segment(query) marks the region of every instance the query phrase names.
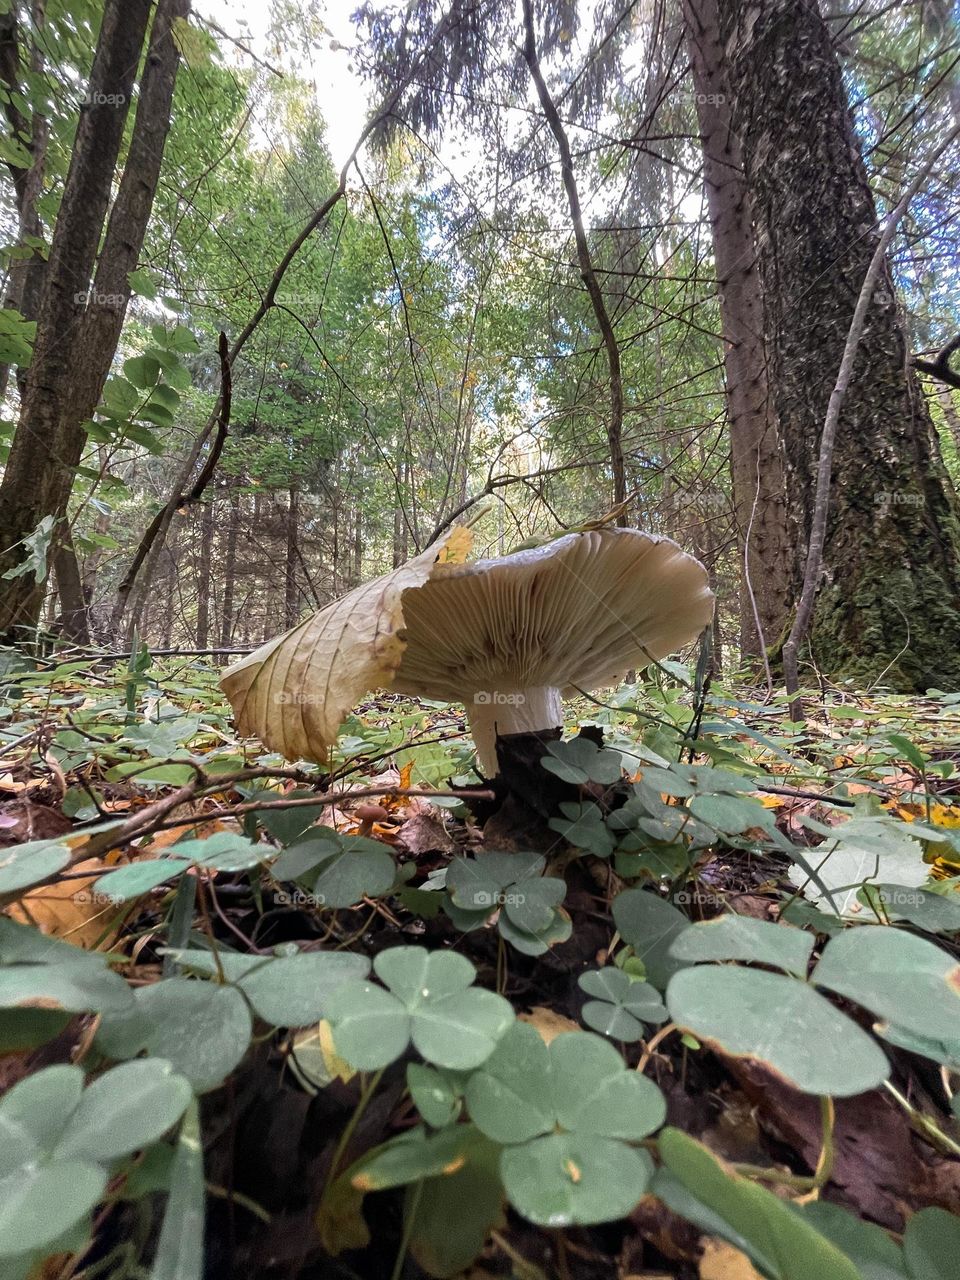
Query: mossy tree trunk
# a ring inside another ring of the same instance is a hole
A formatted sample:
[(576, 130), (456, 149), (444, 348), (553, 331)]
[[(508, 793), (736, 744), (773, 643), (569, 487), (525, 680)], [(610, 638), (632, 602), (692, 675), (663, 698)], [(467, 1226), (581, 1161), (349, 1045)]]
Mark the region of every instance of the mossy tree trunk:
[[(733, 126), (740, 138), (745, 176), (751, 197), (763, 291), (769, 378), (784, 445), (788, 502), (798, 529), (810, 530), (820, 433), (862, 283), (879, 237), (878, 218), (844, 92), (840, 65), (816, 0), (718, 0), (732, 101)], [(837, 432), (824, 568), (811, 637), (812, 656), (820, 670), (832, 677), (849, 676), (863, 683), (879, 678), (905, 689), (960, 688), (960, 507), (942, 462), (935, 428), (907, 354), (890, 274), (886, 272), (873, 300)], [(805, 537), (799, 538), (793, 576), (799, 587), (806, 553)]]

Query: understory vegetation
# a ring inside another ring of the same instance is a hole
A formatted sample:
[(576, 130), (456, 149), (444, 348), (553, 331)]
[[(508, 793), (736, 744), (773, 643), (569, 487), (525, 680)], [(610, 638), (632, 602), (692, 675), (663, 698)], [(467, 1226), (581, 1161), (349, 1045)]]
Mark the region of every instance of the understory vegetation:
[(792, 724), (782, 701), (717, 686), (708, 692), (675, 663), (603, 705), (581, 700), (543, 762), (544, 782), (568, 784), (543, 852), (504, 851), (483, 840), (456, 793), (477, 780), (457, 713), (384, 695), (357, 709), (327, 773), (289, 765), (237, 742), (212, 669), (172, 659), (153, 664), (145, 651), (127, 664), (24, 664), (4, 675), (3, 826), (0, 939), (5, 1132), (0, 1254), (11, 1277), (57, 1254), (56, 1274), (200, 1275), (204, 1217), (214, 1273), (361, 1275), (579, 1275), (638, 1274), (941, 1278), (955, 1271), (960, 1017), (953, 942), (960, 929), (960, 807), (955, 804), (960, 698), (830, 695), (815, 722)]
[(960, 224), (960, 10), (946, 0), (0, 0), (0, 1280), (956, 1280), (960, 1272)]

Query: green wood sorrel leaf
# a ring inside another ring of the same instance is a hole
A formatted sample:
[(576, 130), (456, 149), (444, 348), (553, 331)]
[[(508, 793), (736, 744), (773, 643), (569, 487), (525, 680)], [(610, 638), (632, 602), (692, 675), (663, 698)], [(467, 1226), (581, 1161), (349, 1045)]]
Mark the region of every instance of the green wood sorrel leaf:
[(713, 1044), (726, 1054), (756, 1058), (794, 1086), (807, 1093), (847, 1097), (874, 1088), (889, 1076), (889, 1064), (883, 1051), (871, 1037), (808, 984), (792, 977), (739, 967), (709, 965), (685, 969), (671, 979), (665, 998), (672, 1020), (701, 1040)]
[(52, 840), (43, 840), (24, 843), (0, 850), (0, 894), (14, 893), (38, 884), (63, 869), (70, 862), (71, 853), (67, 846)]
[(904, 1236), (904, 1252), (911, 1280), (949, 1280), (956, 1275), (957, 1260), (960, 1255), (960, 1217), (937, 1207), (928, 1207), (913, 1215), (908, 1221)]
[(513, 1020), (513, 1009), (501, 996), (472, 986), (476, 976), (475, 966), (456, 952), (430, 952), (418, 947), (396, 947), (380, 953), (374, 961), (374, 971), (390, 990), (386, 990), (370, 982), (348, 981), (333, 992), (327, 1004), (327, 1016), (332, 1025), (338, 1053), (356, 1069), (369, 1070), (384, 1066), (402, 1054), (410, 1040), (427, 1061), (444, 1068), (469, 1069), (484, 1061)]
[(542, 856), (527, 852), (512, 853), (488, 852), (471, 859), (455, 858), (447, 869), (446, 884), (449, 894), (444, 905), (455, 926), (465, 931), (482, 925), (494, 911), (499, 911), (498, 925), (501, 935), (519, 950), (528, 955), (541, 955), (557, 942), (569, 937), (571, 929), (568, 917), (558, 909), (565, 895), (566, 885), (562, 878), (542, 876), (545, 860)]
[(812, 935), (798, 928), (727, 913), (708, 922), (695, 924), (676, 937), (670, 948), (670, 955), (686, 962), (735, 960), (756, 962), (783, 969), (794, 974), (805, 975), (815, 939)]
[(252, 1020), (245, 998), (234, 988), (174, 976), (135, 991), (133, 1009), (104, 1015), (95, 1040), (97, 1048), (107, 1056), (116, 1059), (131, 1059), (144, 1052), (152, 1056), (168, 1059), (198, 1093), (214, 1088), (233, 1070), (245, 1053), (252, 1031)]
[(580, 1032), (559, 1035), (548, 1048), (532, 1026), (518, 1022), (506, 1033), (490, 1058), (467, 1082), (466, 1099), (471, 1118), (486, 1136), (505, 1146), (499, 1167), (510, 1201), (522, 1215), (541, 1225), (556, 1226), (607, 1221), (625, 1215), (643, 1195), (654, 1169), (647, 1154), (628, 1145), (660, 1127), (667, 1113), (662, 1093), (650, 1080), (627, 1070), (615, 1048), (597, 1036)]
[(30, 1075), (8, 1091), (0, 1101), (0, 1129), (5, 1137), (0, 1147), (0, 1258), (19, 1256), (48, 1247), (83, 1220), (104, 1193), (112, 1160), (157, 1141), (182, 1116), (192, 1097), (188, 1082), (174, 1073), (169, 1062), (153, 1060), (112, 1068), (84, 1090), (82, 1070), (73, 1066), (54, 1066)]
[(409, 1063), (406, 1072), (407, 1086), (421, 1116), (433, 1128), (440, 1129), (456, 1120), (460, 1110), (460, 1093), (449, 1073), (418, 1063)]
[(605, 786), (618, 782), (622, 775), (622, 763), (618, 752), (602, 748), (587, 738), (581, 736), (565, 742), (548, 742), (547, 753), (541, 760), (542, 767), (568, 783), (581, 785), (592, 781)]
[(687, 917), (675, 907), (653, 893), (642, 889), (630, 889), (618, 894), (613, 903), (613, 917), (620, 935), (633, 949), (644, 965), (648, 979), (656, 987), (662, 990), (673, 975), (687, 963), (671, 955), (671, 947), (675, 939), (691, 926)]
[(226, 981), (235, 985), (247, 998), (259, 1017), (276, 1026), (300, 1027), (325, 1018), (328, 998), (344, 981), (363, 979), (369, 971), (370, 963), (365, 957), (345, 952), (298, 952), (294, 944), (285, 944), (285, 949), (273, 956), (254, 956), (220, 951), (218, 958), (210, 952), (195, 950), (165, 952), (185, 968), (215, 979), (222, 972)]
[(848, 998), (868, 1009), (878, 1017), (909, 1033), (934, 1040), (955, 1041), (960, 1039), (960, 966), (952, 955), (930, 942), (891, 926), (858, 926), (846, 930), (829, 942), (810, 980)]
[(607, 1037), (629, 1043), (642, 1039), (645, 1033), (644, 1023), (660, 1023), (666, 1020), (667, 1012), (659, 993), (654, 987), (613, 966), (589, 971), (580, 976), (579, 983), (582, 990), (595, 998), (585, 1003), (582, 1010), (582, 1018), (592, 1029)]

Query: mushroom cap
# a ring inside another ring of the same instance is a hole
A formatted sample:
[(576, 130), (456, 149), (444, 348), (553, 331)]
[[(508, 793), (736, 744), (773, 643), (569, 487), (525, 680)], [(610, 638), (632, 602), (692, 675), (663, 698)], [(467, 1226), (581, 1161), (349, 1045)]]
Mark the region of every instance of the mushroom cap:
[(615, 527), (565, 535), (539, 547), (496, 558), (439, 566), (425, 583), (402, 593), (404, 651), (391, 687), (399, 692), (446, 700), (470, 700), (476, 693), (556, 686), (566, 694), (611, 685), (632, 668), (642, 668), (696, 638), (713, 617), (714, 601), (704, 566), (669, 539), (626, 528)]
[(466, 563), (471, 538), (468, 530), (456, 526), (425, 551), (401, 567), (353, 591), (225, 670), (220, 684), (233, 705), (239, 733), (256, 737), (286, 758), (326, 761), (343, 719), (367, 691), (380, 687), (431, 698), (469, 702), (477, 693), (541, 687), (573, 691), (610, 685), (631, 668), (642, 668), (695, 638), (713, 616), (713, 597), (704, 567), (670, 540), (630, 529), (611, 528), (567, 534), (532, 550)]

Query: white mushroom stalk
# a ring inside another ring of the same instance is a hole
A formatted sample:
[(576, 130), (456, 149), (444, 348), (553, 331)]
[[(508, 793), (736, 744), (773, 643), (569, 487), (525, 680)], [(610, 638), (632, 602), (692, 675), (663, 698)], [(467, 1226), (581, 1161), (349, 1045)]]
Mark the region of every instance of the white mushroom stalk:
[(670, 540), (629, 529), (612, 528), (565, 535), (534, 549), (486, 560), (467, 561), (471, 534), (457, 527), (414, 560), (336, 602), (227, 670), (221, 683), (236, 712), (238, 727), (288, 758), (326, 761), (344, 716), (368, 690), (382, 686), (415, 696), (465, 703), (481, 769), (488, 777), (497, 773), (496, 736), (562, 728), (562, 696), (613, 684), (630, 668), (640, 669), (694, 639), (713, 616), (713, 601), (704, 567)]

